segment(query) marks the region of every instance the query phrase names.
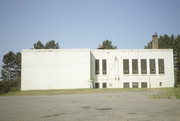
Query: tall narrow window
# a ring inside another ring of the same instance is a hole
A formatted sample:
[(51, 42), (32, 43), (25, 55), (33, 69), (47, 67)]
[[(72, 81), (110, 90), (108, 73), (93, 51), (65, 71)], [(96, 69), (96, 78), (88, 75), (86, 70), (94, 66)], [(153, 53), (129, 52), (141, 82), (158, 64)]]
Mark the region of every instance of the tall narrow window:
[(155, 74), (156, 72), (155, 59), (150, 59), (150, 74)]
[(164, 59), (158, 59), (158, 64), (159, 70), (159, 74), (164, 74)]
[(147, 66), (146, 59), (141, 59), (141, 74), (147, 74)]
[(95, 61), (95, 74), (99, 74), (99, 60), (97, 58)]
[(127, 59), (123, 59), (123, 70), (124, 74), (129, 74), (129, 60)]
[(103, 72), (101, 73), (106, 74), (107, 74), (107, 64), (105, 59), (103, 59), (102, 62), (102, 70)]
[(138, 60), (136, 59), (132, 59), (132, 74), (138, 74)]

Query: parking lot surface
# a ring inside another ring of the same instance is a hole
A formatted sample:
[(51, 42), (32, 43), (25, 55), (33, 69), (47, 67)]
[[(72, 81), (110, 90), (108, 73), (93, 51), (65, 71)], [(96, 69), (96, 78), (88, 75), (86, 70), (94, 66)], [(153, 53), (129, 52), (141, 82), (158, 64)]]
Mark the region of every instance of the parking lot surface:
[(145, 91), (143, 92), (131, 92), (109, 93), (104, 93), (82, 94), (68, 94), (64, 95), (28, 96), (0, 96), (0, 121), (180, 121), (180, 100), (176, 99), (154, 99), (149, 96), (157, 92), (151, 91)]

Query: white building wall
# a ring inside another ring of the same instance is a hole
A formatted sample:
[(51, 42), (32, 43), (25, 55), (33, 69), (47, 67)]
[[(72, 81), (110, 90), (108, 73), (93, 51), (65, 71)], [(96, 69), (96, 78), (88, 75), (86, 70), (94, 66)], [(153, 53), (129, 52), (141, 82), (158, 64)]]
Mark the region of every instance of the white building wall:
[[(146, 82), (148, 88), (174, 87), (173, 53), (171, 49), (141, 49), (135, 50), (137, 49), (129, 50), (101, 50), (79, 49), (66, 49), (36, 50), (33, 49), (29, 50), (22, 50), (22, 69), (21, 86), (21, 90), (59, 89), (67, 89), (88, 88), (92, 88), (95, 83), (99, 83), (100, 88), (102, 88), (102, 83), (106, 83), (108, 88), (123, 88), (123, 83), (128, 81), (132, 89), (132, 82), (138, 82), (140, 89), (141, 87), (141, 82)], [(160, 75), (158, 72), (158, 59), (164, 59), (165, 73)], [(156, 74), (150, 74), (149, 59), (155, 59), (156, 63)], [(129, 68), (130, 74), (123, 74), (123, 59), (129, 59)], [(138, 74), (132, 74), (132, 59), (138, 59)], [(147, 74), (141, 74), (141, 59), (146, 59), (147, 63)], [(102, 59), (106, 59), (107, 63), (107, 74), (102, 74)], [(100, 74), (95, 74), (95, 59), (99, 59), (99, 64)], [(160, 87), (160, 81), (163, 84)]]
[(23, 50), (22, 53), (22, 75), (21, 90), (30, 90), (49, 89), (65, 89), (86, 88), (90, 88), (90, 50), (88, 49), (63, 49), (55, 50), (51, 49), (53, 50)]
[[(91, 61), (91, 69), (92, 67), (91, 73), (91, 77), (94, 82), (98, 82), (100, 84), (100, 88), (102, 88), (102, 83), (107, 83), (107, 88), (123, 88), (123, 83), (125, 82), (129, 82), (130, 86), (131, 89), (132, 87), (132, 82), (138, 82), (139, 84), (140, 89), (141, 87), (141, 82), (147, 82), (148, 89), (149, 88), (170, 87), (174, 87), (174, 79), (173, 58), (173, 53), (171, 49), (146, 49), (138, 50), (132, 49), (134, 50), (92, 50), (91, 53), (92, 58)], [(156, 74), (150, 74), (149, 61), (149, 59), (155, 59), (156, 63)], [(165, 73), (163, 74), (159, 74), (158, 65), (158, 59), (164, 59)], [(129, 59), (129, 69), (130, 73), (128, 74), (124, 74), (123, 71), (123, 59)], [(138, 74), (132, 74), (132, 59), (138, 59)], [(147, 74), (141, 74), (141, 59), (146, 59), (147, 61)], [(106, 75), (102, 74), (102, 59), (106, 59), (107, 61), (107, 73)], [(95, 75), (95, 59), (99, 59), (100, 63), (100, 74)], [(160, 81), (162, 84), (162, 86), (160, 86)]]

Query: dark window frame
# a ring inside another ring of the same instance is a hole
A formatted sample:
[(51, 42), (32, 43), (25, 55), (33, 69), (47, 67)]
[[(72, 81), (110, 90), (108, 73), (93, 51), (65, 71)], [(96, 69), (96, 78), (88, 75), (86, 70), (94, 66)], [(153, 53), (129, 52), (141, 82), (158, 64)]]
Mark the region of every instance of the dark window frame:
[(149, 60), (150, 70), (150, 74), (156, 74), (156, 60), (155, 59), (151, 59)]
[(159, 74), (164, 74), (165, 73), (164, 60), (165, 59), (158, 59), (158, 68)]
[(147, 82), (141, 82), (141, 88), (147, 88)]
[(145, 59), (141, 59), (141, 74), (147, 74), (147, 60)]
[(123, 82), (123, 88), (130, 88), (130, 86), (129, 82)]
[(132, 82), (132, 88), (139, 88), (139, 83), (137, 82)]
[(123, 59), (123, 73), (125, 74), (129, 74), (129, 59)]
[(99, 85), (99, 83), (97, 81), (95, 84), (95, 88), (100, 88)]
[(102, 74), (107, 74), (107, 60), (106, 59), (102, 59)]
[(107, 88), (107, 83), (102, 83), (102, 88)]
[(95, 74), (99, 74), (100, 71), (99, 68), (100, 70), (99, 65), (99, 59), (95, 59)]
[(132, 59), (132, 74), (138, 74), (138, 59)]

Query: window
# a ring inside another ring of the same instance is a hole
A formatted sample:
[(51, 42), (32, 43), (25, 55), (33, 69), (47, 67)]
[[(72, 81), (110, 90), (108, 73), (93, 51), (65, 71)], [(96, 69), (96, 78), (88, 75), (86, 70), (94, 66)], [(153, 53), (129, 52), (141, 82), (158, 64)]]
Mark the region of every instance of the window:
[(150, 74), (155, 74), (156, 72), (155, 59), (150, 59)]
[(99, 88), (99, 83), (95, 83), (95, 88)]
[(158, 59), (158, 64), (159, 70), (159, 74), (164, 74), (164, 59)]
[(146, 59), (141, 59), (141, 74), (147, 74), (147, 66)]
[(102, 83), (102, 87), (105, 88), (107, 88), (107, 84), (106, 83)]
[(103, 73), (102, 71), (103, 74), (107, 74), (107, 67), (106, 60), (104, 58), (102, 61), (102, 69)]
[(138, 74), (138, 60), (136, 59), (132, 59), (132, 74)]
[(124, 74), (129, 74), (129, 60), (127, 59), (123, 59), (123, 70)]
[(159, 82), (159, 86), (162, 86), (162, 82)]
[(123, 84), (124, 88), (129, 88), (129, 82), (124, 82)]
[(147, 82), (141, 82), (141, 88), (147, 88)]
[(95, 61), (95, 74), (99, 74), (99, 60), (97, 58)]
[(138, 88), (138, 82), (133, 82), (132, 85), (133, 88)]

